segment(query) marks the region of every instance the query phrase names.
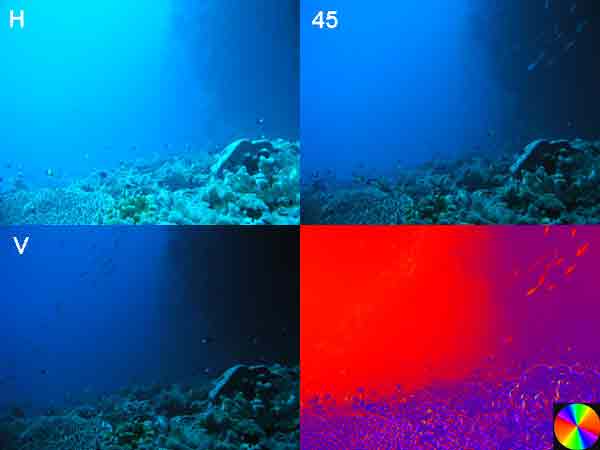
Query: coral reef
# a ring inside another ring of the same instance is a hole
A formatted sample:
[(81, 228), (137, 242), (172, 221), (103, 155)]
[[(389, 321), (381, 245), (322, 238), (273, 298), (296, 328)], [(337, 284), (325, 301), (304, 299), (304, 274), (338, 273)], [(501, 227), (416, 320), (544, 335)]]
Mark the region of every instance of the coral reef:
[(147, 224), (182, 225), (194, 224), (225, 225), (229, 224), (266, 225), (298, 224), (300, 212), (299, 171), (299, 143), (282, 140), (253, 140), (241, 139), (229, 145), (218, 155), (205, 154), (196, 158), (175, 157), (147, 162), (123, 162), (113, 171), (99, 171), (85, 178), (72, 181), (66, 187), (29, 189), (21, 178), (15, 179), (11, 190), (0, 194), (0, 225), (39, 224), (58, 225)]
[(496, 158), (477, 156), (451, 161), (434, 161), (411, 170), (403, 170), (394, 182), (386, 178), (372, 179), (357, 177), (353, 186), (342, 185), (329, 188), (319, 180), (304, 188), (302, 193), (303, 223), (348, 224), (581, 224), (600, 223), (600, 141), (571, 140), (541, 140), (531, 142), (516, 158), (504, 154)]
[(214, 450), (290, 450), (299, 448), (299, 368), (289, 368), (276, 364), (272, 366), (252, 366), (238, 365), (226, 371), (219, 379), (208, 385), (184, 387), (180, 385), (136, 387), (124, 390), (120, 394), (103, 397), (97, 405), (84, 405), (70, 409), (48, 411), (47, 415), (29, 418), (10, 416), (0, 419), (0, 443), (3, 450)]

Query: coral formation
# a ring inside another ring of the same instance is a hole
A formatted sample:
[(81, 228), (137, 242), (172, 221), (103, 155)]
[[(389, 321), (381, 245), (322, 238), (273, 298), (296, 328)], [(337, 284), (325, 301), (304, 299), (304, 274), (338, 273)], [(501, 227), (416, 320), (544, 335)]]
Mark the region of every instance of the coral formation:
[(241, 139), (231, 144), (218, 155), (204, 154), (198, 158), (175, 157), (147, 162), (122, 162), (116, 170), (96, 172), (85, 178), (75, 180), (65, 187), (29, 189), (21, 178), (15, 179), (10, 190), (0, 194), (0, 224), (10, 225), (33, 224), (63, 225), (142, 224), (184, 225), (193, 224), (225, 225), (230, 224), (269, 224), (273, 225), (298, 224), (300, 211), (299, 172), (299, 143), (282, 140), (251, 140)]
[(540, 140), (530, 143), (516, 158), (505, 155), (493, 159), (482, 156), (469, 157), (453, 161), (435, 161), (410, 170), (403, 170), (394, 182), (384, 178), (366, 180), (362, 177), (352, 186), (338, 186), (328, 189), (326, 183), (316, 182), (302, 190), (303, 223), (378, 224), (401, 224), (405, 223), (430, 224), (585, 224), (600, 223), (600, 141), (571, 140)]
[(184, 387), (180, 385), (135, 387), (114, 395), (103, 397), (98, 405), (83, 405), (75, 408), (50, 411), (44, 416), (28, 418), (10, 416), (0, 419), (0, 443), (3, 450), (227, 450), (290, 450), (299, 448), (299, 368), (289, 368), (276, 364), (272, 366), (252, 366), (238, 365), (230, 369), (211, 385)]

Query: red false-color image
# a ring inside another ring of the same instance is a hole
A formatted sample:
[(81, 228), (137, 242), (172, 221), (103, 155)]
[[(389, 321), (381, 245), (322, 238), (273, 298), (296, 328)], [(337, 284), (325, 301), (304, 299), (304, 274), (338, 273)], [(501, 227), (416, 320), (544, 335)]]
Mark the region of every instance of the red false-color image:
[(301, 228), (301, 391), (302, 449), (492, 449), (543, 449), (552, 447), (552, 406), (555, 401), (600, 401), (600, 346), (596, 337), (600, 312), (600, 246), (600, 227), (480, 227), (476, 226), (312, 227)]

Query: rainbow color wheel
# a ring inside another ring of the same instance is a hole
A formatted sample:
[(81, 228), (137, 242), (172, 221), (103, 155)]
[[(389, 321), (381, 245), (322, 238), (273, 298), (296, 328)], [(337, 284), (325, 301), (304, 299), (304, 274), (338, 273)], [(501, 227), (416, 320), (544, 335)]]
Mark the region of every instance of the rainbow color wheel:
[(597, 443), (600, 437), (600, 419), (597, 413), (591, 407), (584, 404), (575, 403), (566, 406), (556, 415), (554, 423), (554, 432), (557, 439), (566, 449), (577, 450), (591, 449)]

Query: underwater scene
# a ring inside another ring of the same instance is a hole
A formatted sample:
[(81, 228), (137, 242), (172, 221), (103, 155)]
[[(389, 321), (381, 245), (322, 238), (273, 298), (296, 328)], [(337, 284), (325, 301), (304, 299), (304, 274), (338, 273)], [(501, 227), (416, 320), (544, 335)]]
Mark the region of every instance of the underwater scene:
[(24, 0), (0, 1), (0, 51), (4, 56), (0, 80), (0, 224), (83, 225), (129, 224), (206, 225), (277, 225), (300, 223), (299, 58), (298, 0), (156, 0), (145, 6), (134, 0), (107, 0), (97, 4), (70, 0), (31, 2)]
[(290, 450), (299, 448), (299, 235), (296, 227), (242, 228), (183, 227), (167, 231), (161, 227), (124, 227), (37, 227), (1, 230), (0, 268), (4, 287), (0, 318), (0, 449), (5, 450)]
[(600, 39), (600, 2), (593, 0), (456, 0), (444, 2), (433, 0), (376, 0), (368, 4), (374, 20), (365, 20), (365, 3), (359, 0), (329, 1), (324, 25), (317, 14), (324, 6), (314, 0), (305, 0), (301, 6), (302, 223), (315, 224), (600, 224), (600, 60), (597, 56)]
[[(301, 449), (469, 449), (536, 450), (597, 448), (586, 446), (560, 446), (553, 441), (553, 407), (558, 402), (598, 402), (600, 398), (600, 348), (597, 344), (598, 316), (600, 309), (597, 301), (600, 227), (571, 226), (493, 227), (462, 226), (350, 227), (310, 227), (303, 227), (301, 239)], [(586, 437), (598, 439), (599, 430), (590, 429)]]

